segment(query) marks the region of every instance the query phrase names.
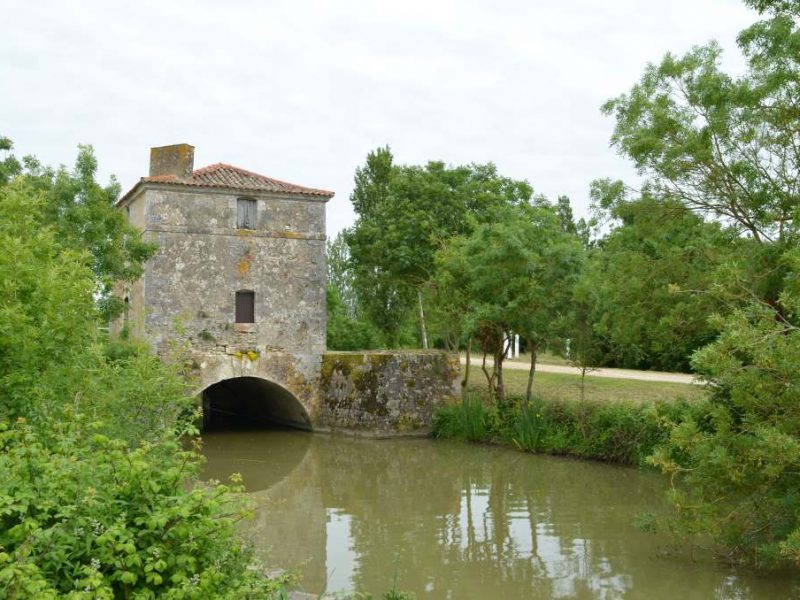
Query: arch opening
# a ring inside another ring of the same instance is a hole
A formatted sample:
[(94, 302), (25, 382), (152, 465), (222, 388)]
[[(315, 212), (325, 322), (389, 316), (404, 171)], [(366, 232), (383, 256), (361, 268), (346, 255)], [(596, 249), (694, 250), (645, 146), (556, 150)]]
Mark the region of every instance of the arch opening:
[(223, 380), (208, 387), (202, 392), (203, 428), (221, 428), (242, 426), (257, 427), (280, 426), (311, 430), (311, 423), (307, 411), (294, 395), (283, 387), (271, 381), (254, 377), (238, 377)]

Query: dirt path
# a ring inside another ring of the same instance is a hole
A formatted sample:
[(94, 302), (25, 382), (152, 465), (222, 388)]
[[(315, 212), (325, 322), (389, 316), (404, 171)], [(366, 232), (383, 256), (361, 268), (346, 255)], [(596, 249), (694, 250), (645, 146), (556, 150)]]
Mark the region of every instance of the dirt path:
[[(691, 384), (702, 384), (693, 374), (645, 371), (611, 368), (601, 368), (587, 373), (586, 377), (599, 377), (619, 379), (628, 379), (646, 381)], [(543, 364), (539, 363), (536, 368), (537, 372), (558, 373), (565, 374), (580, 375), (580, 370), (572, 366)], [(520, 370), (529, 370), (529, 364), (508, 360), (503, 363), (505, 369)], [(472, 358), (472, 366), (480, 369), (481, 360)], [(466, 364), (466, 358), (461, 356), (461, 365)], [(487, 367), (492, 364), (492, 360), (487, 358)]]

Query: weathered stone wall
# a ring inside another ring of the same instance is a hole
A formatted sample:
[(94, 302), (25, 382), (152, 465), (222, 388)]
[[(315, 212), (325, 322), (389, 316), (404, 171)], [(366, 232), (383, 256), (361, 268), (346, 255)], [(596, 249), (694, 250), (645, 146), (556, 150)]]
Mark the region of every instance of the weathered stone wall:
[(446, 402), (455, 401), (459, 393), (458, 382), (459, 365), (457, 356), (434, 351), (422, 352), (385, 351), (362, 353), (331, 352), (323, 355), (320, 382), (320, 404), (314, 429), (386, 435), (424, 433), (430, 429), (434, 408)]
[[(132, 214), (143, 214), (145, 237), (159, 245), (159, 251), (146, 265), (143, 281), (144, 306), (132, 306), (134, 319), (142, 321), (145, 336), (160, 350), (168, 340), (188, 341), (196, 348), (210, 350), (230, 346), (250, 348), (260, 352), (284, 352), (303, 355), (316, 355), (325, 351), (325, 206), (323, 201), (263, 193), (250, 196), (257, 200), (257, 229), (248, 230), (236, 229), (236, 202), (240, 195), (226, 191), (180, 190), (173, 187), (148, 188), (131, 204)], [(235, 324), (235, 294), (238, 289), (255, 291), (255, 324)]]

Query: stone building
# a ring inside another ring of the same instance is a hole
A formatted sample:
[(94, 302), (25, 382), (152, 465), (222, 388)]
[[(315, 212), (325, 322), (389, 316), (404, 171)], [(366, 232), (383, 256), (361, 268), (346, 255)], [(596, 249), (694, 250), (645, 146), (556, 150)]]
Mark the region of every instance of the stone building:
[(118, 206), (159, 250), (145, 265), (143, 277), (122, 291), (126, 311), (113, 327), (149, 341), (161, 356), (183, 360), (192, 366), (207, 421), (234, 415), (253, 421), (270, 421), (313, 430), (347, 430), (382, 434), (420, 432), (429, 426), (434, 406), (457, 394), (458, 358), (438, 353), (326, 353), (326, 320), (325, 207), (333, 192), (291, 184), (221, 163), (194, 170), (194, 147), (184, 144), (151, 149), (150, 172), (119, 200)]
[[(304, 400), (306, 413), (313, 408), (313, 392), (307, 389), (318, 377), (326, 336), (325, 277), (325, 205), (334, 192), (294, 185), (221, 163), (194, 170), (194, 147), (184, 144), (151, 149), (149, 176), (142, 178), (117, 204), (160, 250), (145, 266), (144, 276), (124, 291), (126, 310), (118, 327), (127, 326), (133, 335), (147, 339), (163, 356), (177, 351), (181, 345), (189, 349), (201, 366), (203, 383), (236, 377), (251, 371), (266, 371), (257, 363), (268, 363), (272, 381), (292, 388), (290, 392)], [(284, 419), (308, 426), (309, 416), (293, 410)], [(225, 404), (230, 405), (240, 390), (228, 384), (226, 389), (217, 390), (217, 395), (231, 396)], [(259, 381), (240, 382), (239, 388), (265, 385)]]

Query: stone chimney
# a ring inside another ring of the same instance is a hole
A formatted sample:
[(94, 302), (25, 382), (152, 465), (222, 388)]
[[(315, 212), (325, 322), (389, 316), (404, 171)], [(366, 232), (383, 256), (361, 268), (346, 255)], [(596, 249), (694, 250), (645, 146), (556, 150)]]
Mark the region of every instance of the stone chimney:
[(194, 151), (194, 147), (188, 144), (177, 144), (168, 146), (151, 148), (150, 155), (150, 163), (149, 176), (156, 176), (169, 175), (178, 177), (180, 179), (186, 179), (190, 177), (193, 171)]

